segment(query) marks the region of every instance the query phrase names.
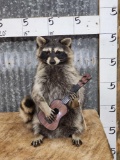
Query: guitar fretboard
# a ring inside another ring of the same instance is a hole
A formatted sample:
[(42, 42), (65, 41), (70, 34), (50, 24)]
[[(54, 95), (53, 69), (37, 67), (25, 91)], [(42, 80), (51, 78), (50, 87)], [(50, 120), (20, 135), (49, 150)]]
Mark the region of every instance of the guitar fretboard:
[(62, 99), (63, 104), (67, 104), (70, 100), (70, 97), (68, 95), (63, 98), (65, 99)]

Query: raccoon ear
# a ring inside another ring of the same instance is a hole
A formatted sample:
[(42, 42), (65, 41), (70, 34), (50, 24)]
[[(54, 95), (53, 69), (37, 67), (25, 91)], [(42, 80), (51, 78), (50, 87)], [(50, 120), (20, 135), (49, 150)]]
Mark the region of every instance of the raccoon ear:
[(72, 39), (70, 38), (65, 38), (61, 40), (60, 39), (60, 43), (69, 47), (71, 47)]
[(38, 47), (42, 47), (43, 45), (47, 43), (47, 40), (42, 37), (37, 37), (36, 39), (37, 45)]

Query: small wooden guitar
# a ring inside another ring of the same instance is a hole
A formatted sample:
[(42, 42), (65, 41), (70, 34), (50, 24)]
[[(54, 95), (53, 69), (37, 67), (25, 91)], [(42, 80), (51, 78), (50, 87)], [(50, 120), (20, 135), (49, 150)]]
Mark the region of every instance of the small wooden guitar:
[[(65, 96), (62, 100), (56, 100), (52, 101), (51, 105), (50, 103), (50, 108), (52, 108), (55, 112), (56, 116), (55, 120), (51, 123), (46, 120), (45, 114), (41, 111), (38, 112), (38, 118), (42, 125), (48, 129), (51, 130), (55, 130), (58, 126), (60, 120), (68, 111), (67, 107), (66, 106), (67, 104), (71, 99), (69, 95)], [(70, 92), (74, 92), (75, 93), (88, 82), (91, 78), (92, 77), (88, 74), (85, 74), (79, 82), (75, 85), (73, 85), (70, 91)]]

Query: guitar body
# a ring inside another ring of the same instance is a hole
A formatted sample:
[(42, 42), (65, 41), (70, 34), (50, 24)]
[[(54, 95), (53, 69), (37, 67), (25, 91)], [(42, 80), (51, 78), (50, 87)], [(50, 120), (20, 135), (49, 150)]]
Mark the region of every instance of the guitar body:
[(50, 108), (51, 108), (55, 110), (56, 112), (56, 118), (52, 123), (48, 123), (45, 118), (45, 115), (41, 110), (38, 114), (38, 118), (43, 126), (48, 129), (51, 130), (55, 130), (58, 126), (60, 120), (68, 111), (67, 106), (66, 108), (66, 104), (65, 106), (61, 100), (55, 100), (51, 103)]

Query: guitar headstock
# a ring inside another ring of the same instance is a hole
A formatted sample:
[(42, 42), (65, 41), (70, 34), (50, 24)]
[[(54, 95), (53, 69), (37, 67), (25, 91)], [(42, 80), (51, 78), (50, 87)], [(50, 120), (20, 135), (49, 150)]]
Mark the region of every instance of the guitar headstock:
[(90, 74), (87, 74), (83, 75), (83, 76), (79, 82), (78, 83), (80, 87), (84, 86), (92, 77), (91, 78)]

